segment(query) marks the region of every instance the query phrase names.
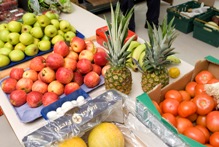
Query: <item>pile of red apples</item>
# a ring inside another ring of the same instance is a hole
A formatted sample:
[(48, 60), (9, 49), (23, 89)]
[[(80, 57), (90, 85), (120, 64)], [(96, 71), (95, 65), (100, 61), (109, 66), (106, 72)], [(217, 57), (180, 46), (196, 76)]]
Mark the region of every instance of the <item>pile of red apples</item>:
[(16, 107), (21, 106), (26, 103), (32, 108), (42, 105), (46, 106), (58, 100), (62, 94), (67, 95), (71, 93), (80, 88), (81, 85), (84, 84), (89, 88), (93, 88), (99, 84), (101, 75), (104, 76), (105, 72), (110, 66), (108, 65), (107, 54), (104, 48), (99, 47), (95, 46), (94, 42), (89, 40), (85, 40), (78, 37), (73, 37), (68, 46), (65, 41), (60, 41), (55, 44), (52, 52), (47, 57), (39, 56), (32, 59), (29, 64), (29, 68), (25, 69), (16, 67), (12, 68), (10, 71), (9, 77), (4, 80), (1, 85), (2, 90), (7, 94), (9, 94), (9, 98), (12, 105)]

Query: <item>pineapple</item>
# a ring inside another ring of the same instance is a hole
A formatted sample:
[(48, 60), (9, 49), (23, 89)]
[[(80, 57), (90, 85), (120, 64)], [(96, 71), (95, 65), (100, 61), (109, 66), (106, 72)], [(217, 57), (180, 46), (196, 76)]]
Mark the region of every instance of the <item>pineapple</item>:
[(115, 10), (113, 8), (111, 4), (111, 22), (110, 22), (105, 18), (107, 23), (108, 29), (108, 33), (105, 33), (105, 34), (107, 38), (107, 42), (106, 46), (108, 49), (108, 60), (111, 67), (106, 71), (105, 76), (105, 88), (108, 89), (115, 89), (125, 94), (129, 94), (131, 92), (132, 86), (132, 76), (131, 72), (126, 66), (126, 60), (127, 60), (130, 53), (127, 49), (129, 45), (134, 39), (134, 35), (127, 40), (129, 41), (124, 42), (128, 34), (128, 27), (129, 21), (131, 17), (133, 14), (133, 7), (125, 16), (120, 9), (120, 5), (119, 2), (117, 2)]
[(141, 85), (144, 92), (147, 92), (153, 89), (156, 85), (161, 84), (162, 88), (163, 87), (170, 83), (169, 82), (169, 77), (167, 67), (172, 62), (168, 60), (167, 61), (167, 57), (171, 55), (175, 54), (174, 49), (175, 48), (171, 47), (174, 40), (176, 39), (177, 35), (176, 31), (173, 25), (173, 18), (168, 25), (166, 17), (164, 19), (161, 25), (157, 29), (154, 25), (153, 28), (148, 22), (148, 31), (149, 43), (145, 43), (147, 48), (145, 52), (144, 62), (142, 68), (142, 74)]

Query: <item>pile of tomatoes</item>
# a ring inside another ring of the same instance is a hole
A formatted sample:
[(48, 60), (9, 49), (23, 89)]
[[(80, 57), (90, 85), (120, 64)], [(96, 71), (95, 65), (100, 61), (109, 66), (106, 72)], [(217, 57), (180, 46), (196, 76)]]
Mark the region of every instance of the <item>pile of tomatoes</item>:
[(217, 103), (215, 99), (211, 96), (206, 93), (204, 87), (205, 84), (209, 84), (219, 82), (219, 79), (216, 79), (212, 73), (206, 70), (203, 70), (196, 75), (194, 81), (188, 82), (184, 90), (170, 90), (166, 92), (164, 96), (164, 100), (160, 103), (153, 101), (155, 106), (163, 118), (164, 118), (170, 123), (177, 129), (179, 133), (183, 134), (188, 137), (197, 141), (198, 142), (207, 146), (219, 147), (219, 111), (216, 110)]

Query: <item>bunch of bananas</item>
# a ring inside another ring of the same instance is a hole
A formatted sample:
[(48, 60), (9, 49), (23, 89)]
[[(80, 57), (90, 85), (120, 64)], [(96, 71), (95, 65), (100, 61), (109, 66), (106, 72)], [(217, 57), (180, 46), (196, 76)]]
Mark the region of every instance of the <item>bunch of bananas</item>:
[[(130, 51), (130, 53), (126, 62), (127, 67), (131, 68), (134, 72), (137, 72), (139, 67), (138, 66), (142, 67), (144, 62), (144, 58), (146, 51), (146, 47), (145, 43), (141, 43), (137, 41), (132, 41), (129, 46), (127, 50), (129, 53)], [(174, 55), (170, 55), (172, 56), (168, 56), (167, 59), (173, 63), (171, 64), (177, 64), (181, 63), (181, 60), (177, 57)]]

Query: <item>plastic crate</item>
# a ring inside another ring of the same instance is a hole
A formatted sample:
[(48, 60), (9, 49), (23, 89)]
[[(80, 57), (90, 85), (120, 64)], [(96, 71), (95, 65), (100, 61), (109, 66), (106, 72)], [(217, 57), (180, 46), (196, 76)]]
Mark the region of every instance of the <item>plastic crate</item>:
[(181, 12), (186, 12), (189, 10), (187, 9), (199, 8), (201, 5), (201, 3), (195, 1), (191, 1), (178, 5), (174, 6), (167, 9), (167, 19), (169, 23), (175, 16), (174, 23), (172, 24), (175, 24), (175, 28), (180, 31), (187, 34), (188, 33), (192, 32), (193, 30), (194, 25), (193, 24), (194, 18), (195, 18), (200, 15), (198, 15), (191, 18), (187, 18), (182, 16), (180, 13)]
[(203, 15), (198, 17), (194, 20), (194, 28), (193, 37), (204, 42), (214, 46), (217, 47), (219, 47), (219, 30), (218, 30), (205, 26), (205, 22), (211, 21), (211, 18), (215, 15), (219, 15), (219, 10), (213, 9), (210, 10), (212, 11), (209, 11)]

